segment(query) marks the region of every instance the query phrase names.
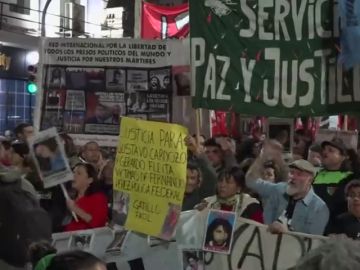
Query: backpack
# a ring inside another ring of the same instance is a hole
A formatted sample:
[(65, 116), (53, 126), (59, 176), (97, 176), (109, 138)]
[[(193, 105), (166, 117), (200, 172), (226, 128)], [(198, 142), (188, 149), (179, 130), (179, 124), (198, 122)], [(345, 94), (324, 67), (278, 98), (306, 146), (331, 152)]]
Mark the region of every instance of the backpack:
[(18, 267), (23, 267), (29, 261), (28, 254), (28, 248), (31, 243), (43, 240), (50, 240), (52, 232), (51, 229), (51, 221), (46, 211), (41, 208), (37, 200), (30, 192), (26, 191), (21, 188), (21, 179), (11, 182), (3, 182), (0, 175), (0, 259), (13, 266)]

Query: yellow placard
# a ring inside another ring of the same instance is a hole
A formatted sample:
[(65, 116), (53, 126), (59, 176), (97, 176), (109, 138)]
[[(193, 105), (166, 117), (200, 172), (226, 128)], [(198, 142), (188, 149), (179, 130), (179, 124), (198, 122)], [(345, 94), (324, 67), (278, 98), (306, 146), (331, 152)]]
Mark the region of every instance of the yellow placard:
[(128, 215), (125, 226), (128, 229), (164, 239), (170, 239), (174, 231), (181, 209), (186, 183), (187, 149), (184, 140), (188, 133), (186, 128), (179, 125), (141, 120), (127, 117), (122, 117), (121, 124), (119, 142), (117, 150), (116, 163), (114, 171), (114, 189), (129, 195), (129, 208)]

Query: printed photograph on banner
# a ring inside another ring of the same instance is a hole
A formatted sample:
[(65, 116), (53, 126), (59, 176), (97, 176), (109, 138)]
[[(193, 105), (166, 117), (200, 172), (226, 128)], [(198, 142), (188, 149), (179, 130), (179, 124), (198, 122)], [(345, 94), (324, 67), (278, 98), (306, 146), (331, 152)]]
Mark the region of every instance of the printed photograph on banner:
[(133, 92), (135, 93), (130, 93), (125, 96), (127, 96), (126, 101), (127, 114), (135, 113), (139, 113), (148, 112), (147, 95), (146, 93), (138, 92)]
[(174, 77), (176, 88), (176, 92), (178, 96), (190, 96), (191, 93), (190, 88), (190, 72), (186, 72), (188, 73), (184, 73), (176, 74)]
[(148, 120), (148, 115), (146, 114), (128, 114), (125, 116), (132, 118), (134, 118), (144, 120)]
[(63, 126), (63, 111), (59, 109), (57, 110), (47, 110), (43, 111), (42, 116), (41, 126), (41, 130), (49, 129), (50, 128), (55, 127), (59, 130), (61, 130)]
[(163, 69), (151, 70), (149, 72), (149, 90), (152, 91), (172, 91), (172, 81), (171, 68), (165, 68), (167, 69)]
[(73, 179), (73, 175), (67, 160), (63, 144), (60, 139), (59, 135), (57, 133), (56, 128), (52, 128), (40, 132), (35, 135), (29, 142), (30, 154), (39, 172), (39, 174), (44, 184), (44, 187), (47, 188), (66, 182)]
[(67, 90), (66, 93), (66, 97), (65, 110), (72, 111), (85, 111), (86, 109), (86, 103), (85, 96), (85, 92), (81, 90)]
[(163, 224), (160, 236), (160, 238), (164, 239), (169, 240), (175, 236), (175, 231), (176, 227), (181, 211), (181, 205), (174, 204), (169, 202), (168, 207), (168, 211)]
[(182, 269), (185, 270), (205, 270), (204, 257), (204, 252), (200, 250), (188, 250), (184, 249), (183, 251), (182, 249), (182, 265), (183, 265)]
[(168, 114), (149, 114), (148, 120), (152, 121), (163, 122), (167, 123), (170, 122), (170, 115)]
[(288, 153), (292, 152), (293, 148), (294, 126), (293, 119), (283, 119), (269, 118), (268, 121), (268, 138), (277, 140), (279, 142), (283, 145), (284, 151)]
[(114, 134), (119, 132), (118, 128), (120, 117), (126, 113), (125, 98), (125, 94), (117, 92), (88, 92), (87, 95), (87, 106), (86, 117), (85, 124), (86, 122), (85, 132), (98, 133), (98, 127), (102, 125), (112, 125), (116, 126), (116, 130)]
[(92, 68), (74, 67), (66, 68), (66, 83), (67, 89), (85, 90), (90, 90), (99, 91), (104, 90), (105, 86), (105, 73), (103, 68)]
[(112, 91), (125, 91), (126, 89), (126, 71), (122, 69), (107, 69), (106, 72), (106, 89)]
[(56, 67), (52, 66), (53, 67), (48, 67), (46, 71), (46, 86), (49, 88), (64, 88), (66, 87), (66, 83), (65, 68), (60, 67)]
[(164, 114), (169, 112), (169, 102), (170, 96), (167, 94), (151, 93), (147, 93), (146, 96), (146, 102), (148, 105), (148, 111), (151, 112), (162, 113)]
[(126, 242), (127, 238), (129, 234), (129, 231), (125, 230), (120, 230), (122, 231), (115, 231), (114, 234), (114, 238), (113, 240), (106, 249), (105, 253), (109, 253), (112, 255), (120, 255)]
[(85, 112), (73, 111), (65, 111), (64, 114), (64, 132), (69, 133), (82, 133), (83, 131), (84, 124), (85, 118)]
[(113, 202), (112, 217), (112, 221), (116, 224), (123, 226), (124, 226), (129, 212), (129, 208), (130, 198), (128, 193), (121, 192), (114, 189), (113, 194)]
[(64, 108), (65, 102), (65, 90), (49, 90), (47, 91), (46, 92), (46, 97), (45, 108), (48, 109), (60, 109)]
[(71, 237), (70, 243), (70, 247), (69, 248), (74, 250), (90, 250), (91, 248), (91, 243), (93, 238), (93, 234), (91, 233), (87, 234), (73, 234)]
[(229, 254), (231, 250), (231, 246), (232, 242), (234, 229), (235, 225), (236, 216), (234, 212), (221, 211), (215, 210), (210, 210), (208, 216), (206, 224), (206, 229), (204, 242), (203, 246), (203, 250), (206, 251), (218, 253)]
[(148, 81), (149, 83), (148, 76), (148, 70), (141, 70), (129, 69), (131, 70), (127, 70), (127, 90), (129, 93), (137, 91), (147, 91), (148, 89)]

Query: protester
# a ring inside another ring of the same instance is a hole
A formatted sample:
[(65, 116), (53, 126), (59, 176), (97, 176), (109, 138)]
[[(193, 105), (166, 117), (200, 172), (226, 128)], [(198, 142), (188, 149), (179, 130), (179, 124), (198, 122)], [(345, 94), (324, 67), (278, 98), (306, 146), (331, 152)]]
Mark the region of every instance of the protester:
[(351, 270), (360, 269), (360, 242), (348, 239), (334, 239), (336, 240), (331, 240), (325, 243), (319, 247), (311, 251), (299, 260), (299, 261), (295, 267), (288, 269), (291, 270)]
[(271, 160), (270, 160), (264, 163), (264, 169), (263, 173), (262, 178), (263, 179), (272, 183), (281, 182), (280, 176), (280, 172), (278, 167), (276, 163), (275, 165), (275, 162)]
[(237, 154), (237, 159), (239, 163), (241, 163), (248, 159), (255, 159), (260, 153), (261, 147), (261, 143), (258, 139), (254, 138), (250, 138), (243, 141), (240, 145), (239, 150)]
[(92, 164), (97, 170), (98, 174), (98, 178), (99, 178), (103, 169), (106, 164), (107, 161), (103, 159), (102, 153), (101, 152), (100, 147), (97, 142), (91, 141), (84, 145), (83, 150), (81, 154), (81, 158), (86, 162)]
[(64, 133), (60, 133), (59, 135), (64, 145), (64, 149), (69, 162), (70, 167), (72, 168), (81, 161), (78, 155), (76, 147), (73, 140), (68, 134)]
[(7, 138), (3, 137), (2, 137), (0, 139), (0, 166), (10, 167), (11, 165), (11, 143)]
[(360, 240), (360, 180), (353, 180), (349, 182), (345, 189), (345, 195), (347, 199), (348, 207), (348, 212), (337, 216), (329, 231), (330, 234), (344, 234), (348, 237), (356, 240)]
[(57, 254), (55, 249), (49, 244), (45, 242), (40, 242), (30, 246), (30, 257), (34, 270), (106, 270), (106, 264), (93, 255), (89, 253), (80, 250), (76, 251), (71, 251)]
[(317, 195), (325, 201), (330, 211), (329, 228), (331, 224), (337, 216), (347, 211), (347, 204), (345, 196), (345, 187), (355, 176), (353, 172), (354, 168), (359, 166), (356, 162), (356, 157), (349, 158), (347, 148), (342, 140), (338, 138), (335, 138), (330, 141), (325, 141), (321, 144), (322, 152), (322, 161), (323, 169), (319, 171), (314, 181), (314, 190)]
[(75, 200), (67, 199), (67, 208), (79, 218), (79, 222), (72, 220), (71, 223), (65, 226), (65, 231), (71, 231), (88, 229), (106, 226), (108, 215), (107, 197), (102, 192), (101, 182), (97, 180), (97, 171), (91, 164), (85, 163), (80, 163), (74, 167), (74, 181), (72, 182), (72, 186), (75, 190), (77, 192)]
[(242, 171), (239, 167), (234, 167), (229, 170), (224, 172), (220, 177), (217, 184), (217, 191), (215, 196), (210, 197), (206, 198), (202, 203), (195, 207), (199, 210), (203, 210), (205, 208), (215, 209), (219, 210), (236, 212), (237, 215), (247, 219), (251, 219), (258, 222), (263, 223), (263, 215), (262, 210), (260, 204), (256, 199), (245, 193), (246, 189), (245, 182), (245, 177)]
[(34, 135), (34, 129), (32, 125), (28, 123), (21, 123), (14, 129), (14, 133), (17, 139), (25, 142)]
[(308, 155), (307, 159), (311, 164), (312, 162), (313, 166), (320, 169), (320, 168), (322, 165), (322, 159), (321, 154), (322, 150), (320, 145), (318, 144), (314, 144), (309, 147)]
[(246, 183), (248, 187), (259, 194), (266, 202), (264, 209), (265, 224), (269, 224), (269, 231), (273, 233), (283, 233), (289, 231), (293, 231), (314, 234), (323, 234), (326, 225), (329, 217), (329, 211), (326, 205), (314, 192), (311, 185), (316, 171), (312, 164), (304, 160), (297, 160), (289, 165), (290, 170), (289, 177), (287, 182), (275, 184), (261, 179), (264, 169), (264, 161), (271, 160), (281, 159), (282, 147), (277, 141), (267, 141), (260, 156), (249, 170), (246, 177)]
[(187, 181), (185, 190), (185, 194), (182, 207), (182, 211), (191, 210), (205, 198), (211, 196), (215, 194), (216, 188), (217, 176), (215, 170), (212, 166), (205, 153), (202, 145), (196, 142), (195, 138), (190, 136), (186, 136), (185, 143), (189, 151), (193, 158), (191, 162), (188, 163), (187, 172)]
[(4, 270), (19, 269), (23, 269), (27, 261), (27, 251), (28, 245), (31, 241), (50, 240), (51, 236), (51, 222), (47, 213), (41, 208), (37, 199), (37, 195), (32, 187), (27, 181), (23, 179), (18, 171), (12, 170), (0, 171), (0, 262), (0, 269)]
[(11, 164), (12, 168), (21, 172), (25, 175), (28, 171), (28, 165), (27, 160), (28, 162), (29, 149), (26, 143), (25, 143), (21, 141), (14, 141), (11, 145)]
[(211, 138), (207, 140), (204, 144), (207, 157), (211, 164), (215, 169), (218, 176), (225, 170), (233, 167), (237, 165), (237, 162), (235, 157), (236, 147), (235, 142), (231, 138), (221, 137), (216, 138)]

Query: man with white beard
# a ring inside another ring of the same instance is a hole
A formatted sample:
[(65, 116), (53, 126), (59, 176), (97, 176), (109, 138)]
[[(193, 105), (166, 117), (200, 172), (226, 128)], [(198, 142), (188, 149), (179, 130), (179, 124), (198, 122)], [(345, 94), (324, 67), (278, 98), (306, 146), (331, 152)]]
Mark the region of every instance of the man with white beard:
[(316, 173), (316, 168), (309, 162), (305, 160), (296, 160), (289, 165), (289, 174), (287, 182), (277, 183), (277, 184), (261, 179), (261, 176), (264, 169), (263, 165), (266, 161), (271, 160), (280, 163), (282, 158), (282, 147), (277, 141), (267, 141), (264, 145), (262, 152), (258, 158), (250, 168), (246, 176), (246, 181), (247, 187), (259, 194), (264, 203), (264, 223), (269, 225), (269, 231), (273, 233), (283, 233), (289, 231), (293, 231), (311, 234), (322, 235), (329, 218), (329, 211), (324, 201), (314, 193), (312, 186), (313, 180)]

